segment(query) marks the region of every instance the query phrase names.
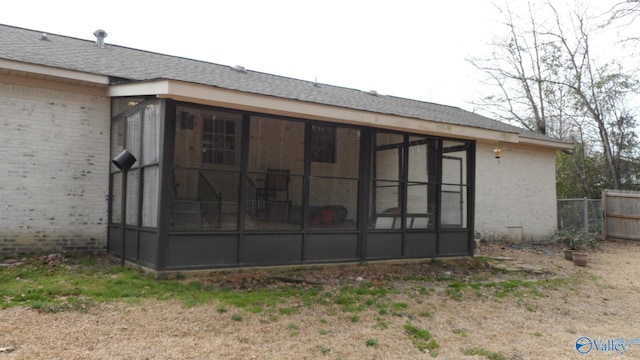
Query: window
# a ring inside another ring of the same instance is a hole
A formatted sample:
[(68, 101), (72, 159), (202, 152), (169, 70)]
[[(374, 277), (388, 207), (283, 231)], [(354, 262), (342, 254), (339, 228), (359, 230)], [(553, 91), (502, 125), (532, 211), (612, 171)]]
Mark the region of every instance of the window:
[[(113, 106), (130, 106), (130, 110), (120, 114), (112, 124), (111, 151), (112, 159), (124, 149), (129, 150), (137, 160), (128, 171), (126, 195), (126, 223), (131, 226), (158, 227), (158, 208), (160, 141), (161, 127), (163, 115), (162, 111), (163, 107), (159, 101), (150, 102), (127, 99), (114, 99)], [(111, 170), (112, 178), (111, 223), (121, 223), (121, 210), (122, 182), (123, 176), (121, 170), (112, 165)]]
[(203, 132), (202, 163), (225, 165), (235, 165), (236, 154), (235, 153), (236, 127), (235, 120), (214, 117), (203, 118)]
[(177, 105), (176, 116), (174, 153), (174, 168), (172, 180), (172, 198), (170, 218), (170, 231), (203, 231), (236, 230), (238, 225), (238, 218), (240, 190), (240, 156), (242, 149), (242, 117), (240, 113), (218, 111), (202, 106)]
[(315, 162), (334, 163), (336, 162), (336, 127), (331, 125), (326, 125), (312, 124), (311, 149), (311, 161)]

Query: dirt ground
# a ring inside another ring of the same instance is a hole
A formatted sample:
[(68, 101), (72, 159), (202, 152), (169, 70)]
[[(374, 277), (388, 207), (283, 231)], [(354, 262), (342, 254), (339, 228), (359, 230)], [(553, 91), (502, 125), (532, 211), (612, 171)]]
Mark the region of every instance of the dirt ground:
[[(374, 309), (357, 312), (358, 320), (354, 322), (351, 314), (332, 310), (325, 306), (301, 306), (298, 313), (275, 316), (264, 313), (255, 314), (232, 308), (225, 312), (219, 312), (219, 303), (188, 307), (172, 301), (148, 301), (142, 304), (105, 304), (91, 309), (88, 313), (72, 312), (45, 313), (23, 308), (0, 309), (0, 359), (331, 359), (431, 359), (432, 355), (414, 347), (403, 326), (408, 322), (429, 331), (439, 345), (435, 359), (486, 359), (491, 352), (502, 354), (505, 359), (607, 359), (640, 358), (640, 343), (627, 345), (624, 351), (600, 351), (594, 347), (586, 356), (576, 352), (576, 343), (581, 336), (608, 344), (610, 339), (640, 339), (640, 247), (632, 243), (603, 243), (598, 250), (590, 252), (589, 266), (581, 268), (564, 259), (559, 248), (547, 247), (529, 248), (506, 245), (481, 245), (478, 255), (516, 259), (503, 261), (509, 264), (525, 264), (522, 279), (583, 279), (564, 282), (562, 286), (542, 290), (546, 296), (512, 296), (500, 297), (476, 293), (462, 294), (462, 299), (453, 299), (445, 293), (447, 282), (424, 283), (425, 275), (448, 276), (452, 274), (461, 279), (483, 272), (498, 278), (504, 274), (475, 266), (473, 261), (463, 261), (460, 267), (449, 267), (446, 262), (435, 265), (427, 262), (404, 265), (375, 264), (331, 267), (304, 273), (308, 281), (320, 281), (327, 287), (350, 281), (370, 281), (374, 284), (385, 283), (402, 290), (393, 301), (409, 304), (403, 315), (384, 315), (385, 327), (379, 326), (381, 315)], [(217, 282), (223, 275), (229, 287), (257, 286), (268, 272), (263, 271), (217, 274)], [(464, 355), (462, 349), (483, 349), (486, 355)], [(420, 288), (434, 288), (425, 294), (411, 291)], [(367, 346), (366, 339), (376, 339), (377, 346)]]

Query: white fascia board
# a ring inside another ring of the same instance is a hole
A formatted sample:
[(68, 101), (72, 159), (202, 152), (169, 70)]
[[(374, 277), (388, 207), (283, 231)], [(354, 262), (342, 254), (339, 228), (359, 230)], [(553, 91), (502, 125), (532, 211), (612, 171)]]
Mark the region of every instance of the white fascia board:
[(554, 148), (560, 150), (568, 150), (574, 148), (574, 144), (566, 142), (549, 140), (537, 139), (523, 137), (520, 139), (520, 143), (537, 146), (544, 147), (549, 147)]
[(109, 95), (113, 97), (154, 95), (160, 98), (169, 98), (180, 101), (258, 112), (268, 114), (294, 117), (338, 123), (369, 126), (388, 129), (463, 139), (492, 141), (510, 143), (524, 143), (538, 146), (564, 149), (572, 146), (561, 142), (540, 140), (521, 137), (518, 133), (500, 131), (412, 118), (333, 106), (290, 99), (276, 97), (172, 80), (161, 79), (157, 80), (114, 85), (110, 87)]
[(35, 74), (43, 76), (47, 76), (101, 85), (109, 85), (109, 77), (104, 75), (100, 75), (89, 73), (64, 69), (41, 65), (26, 63), (4, 59), (0, 59), (0, 68), (19, 72)]
[(151, 96), (166, 97), (169, 92), (169, 80), (153, 80), (155, 81), (139, 82), (133, 82), (124, 84), (110, 85), (108, 93), (110, 97), (144, 96)]

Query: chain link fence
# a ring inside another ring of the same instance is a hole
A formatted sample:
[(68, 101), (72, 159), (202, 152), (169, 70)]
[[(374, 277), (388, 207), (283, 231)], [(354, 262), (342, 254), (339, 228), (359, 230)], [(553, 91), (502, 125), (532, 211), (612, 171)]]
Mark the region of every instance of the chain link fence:
[(601, 199), (575, 198), (577, 199), (558, 199), (557, 203), (558, 223), (558, 231), (580, 232), (586, 235), (600, 235), (602, 231), (603, 218), (602, 217), (602, 203)]

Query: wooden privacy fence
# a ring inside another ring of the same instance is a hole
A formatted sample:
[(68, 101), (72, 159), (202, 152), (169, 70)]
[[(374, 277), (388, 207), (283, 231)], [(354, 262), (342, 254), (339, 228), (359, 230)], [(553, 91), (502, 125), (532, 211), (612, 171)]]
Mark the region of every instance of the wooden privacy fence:
[(608, 240), (622, 239), (625, 240), (640, 240), (640, 192), (636, 191), (610, 190), (603, 191), (602, 200), (604, 217), (603, 228), (603, 239)]

